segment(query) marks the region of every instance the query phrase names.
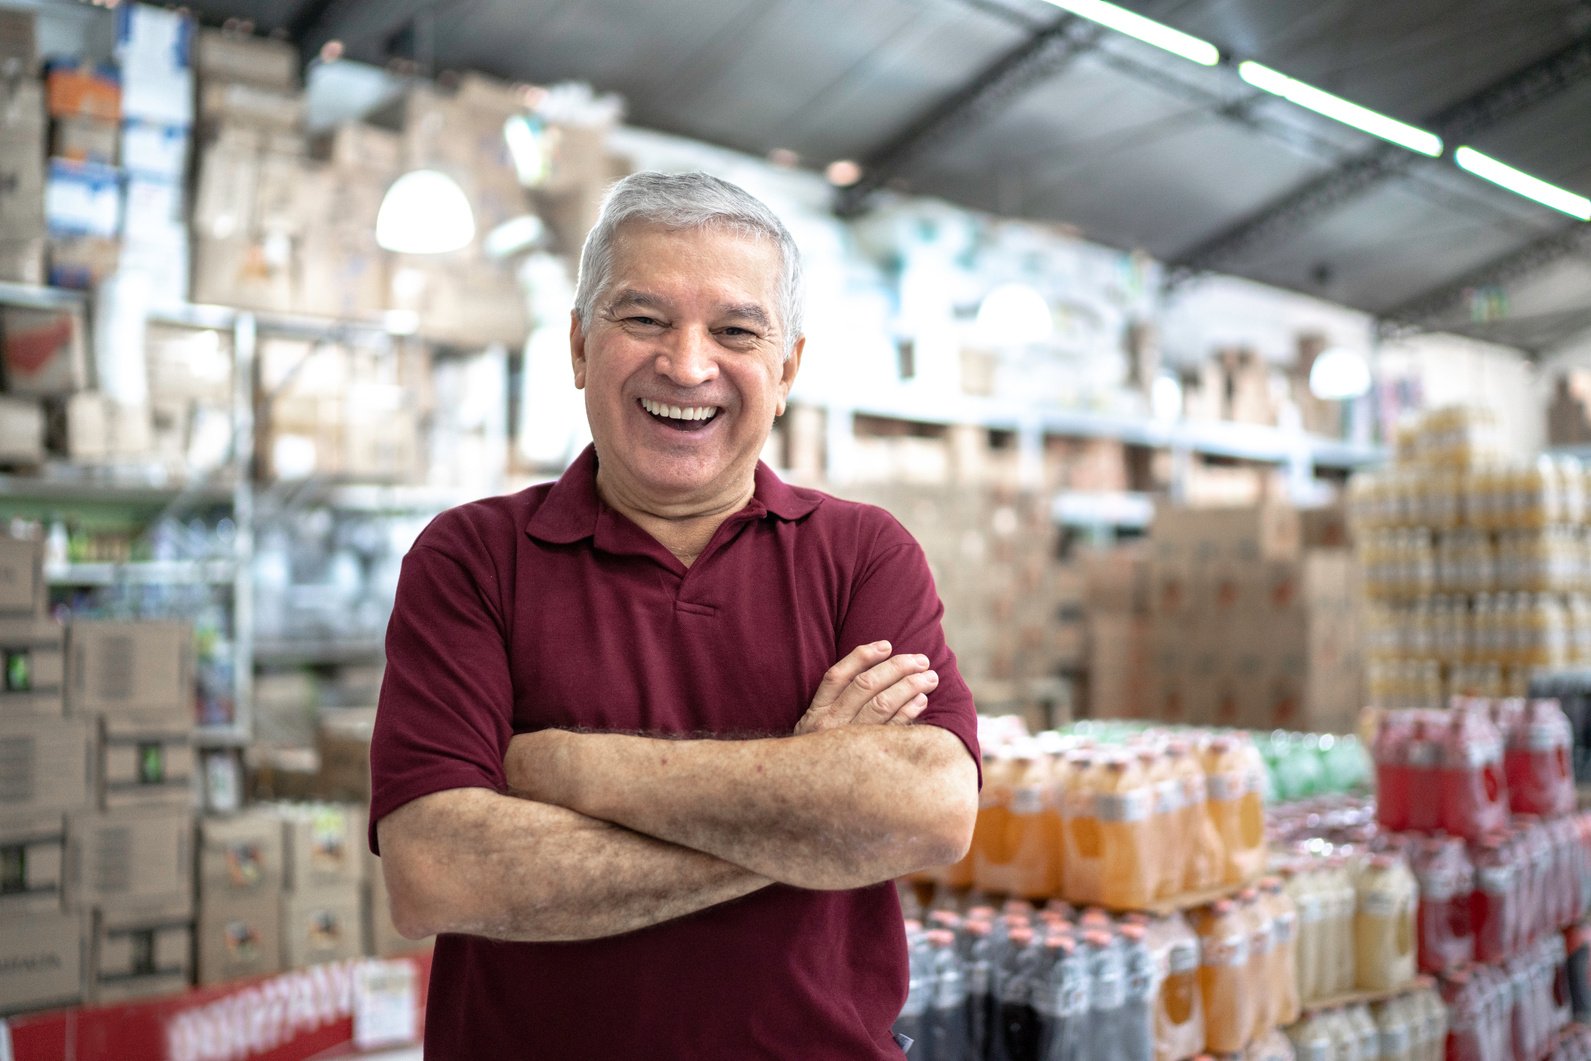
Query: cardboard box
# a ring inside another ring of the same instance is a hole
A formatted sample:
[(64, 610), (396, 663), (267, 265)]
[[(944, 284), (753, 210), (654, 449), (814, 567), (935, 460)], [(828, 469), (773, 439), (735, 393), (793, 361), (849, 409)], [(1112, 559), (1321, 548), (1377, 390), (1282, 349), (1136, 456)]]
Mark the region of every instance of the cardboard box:
[(251, 128), (266, 132), (280, 132), (297, 133), (304, 125), (305, 103), (303, 95), (295, 89), (285, 91), (237, 82), (203, 82), (199, 90), (198, 107), (200, 121), (208, 128), (223, 124)]
[(84, 391), (72, 395), (57, 405), (50, 426), (49, 438), (52, 451), (84, 463), (115, 463), (141, 459), (151, 452), (153, 445), (153, 428), (151, 410), (147, 405), (125, 405), (97, 392)]
[(1089, 639), (1090, 714), (1095, 718), (1144, 718), (1151, 691), (1150, 677), (1152, 672), (1151, 627), (1147, 618), (1109, 613), (1097, 613), (1089, 615)]
[(11, 82), (0, 80), (0, 239), (13, 242), (34, 240), (45, 235), (44, 183), (45, 157), (45, 126), (42, 88), (35, 82)]
[(185, 126), (163, 124), (142, 119), (130, 118), (122, 121), (120, 137), (120, 164), (127, 174), (151, 178), (160, 178), (180, 182), (186, 179), (190, 149), (190, 132)]
[(1225, 559), (1241, 561), (1297, 558), (1302, 547), (1302, 526), (1298, 510), (1278, 502), (1264, 502), (1258, 505), (1215, 508), (1183, 508), (1166, 505), (1157, 506), (1150, 535), (1156, 558), (1202, 560)]
[(61, 912), (50, 914), (36, 913), (0, 919), (0, 1015), (5, 1015), (72, 1006), (81, 1001), (87, 950), (89, 941), (82, 915)]
[[(0, 614), (0, 663), (5, 667), (0, 679), (0, 719), (22, 719), (26, 718), (59, 719), (64, 715), (64, 628), (49, 619), (13, 618)], [(13, 555), (19, 552), (8, 539), (0, 539), (0, 581), (10, 573), (20, 581), (11, 587), (17, 591), (12, 598), (20, 610), (27, 601), (21, 580), (30, 576), (37, 577), (37, 568), (27, 571), (28, 557)], [(4, 554), (13, 553), (10, 571)], [(42, 609), (33, 607), (35, 614)]]
[(46, 246), (46, 277), (49, 285), (76, 290), (92, 290), (118, 269), (121, 256), (121, 245), (115, 238), (82, 236), (63, 237), (51, 237)]
[(219, 906), (269, 896), (274, 908), (275, 896), (283, 889), (285, 878), (284, 830), (280, 818), (268, 809), (253, 808), (227, 818), (207, 817), (200, 819), (198, 881), (201, 907)]
[(67, 629), (68, 663), (67, 696), (69, 713), (76, 715), (132, 716), (148, 721), (158, 719), (183, 728), (193, 724), (195, 690), (193, 629), (189, 623), (159, 620), (127, 621), (94, 620), (70, 622)]
[(358, 882), (344, 882), (305, 893), (282, 895), (282, 959), (284, 968), (295, 968), (322, 962), (358, 957), (363, 953), (363, 938), (361, 886)]
[(64, 908), (65, 817), (60, 812), (43, 812), (29, 815), (0, 815), (0, 921), (30, 913), (60, 913)]
[(317, 803), (313, 804), (278, 804), (276, 810), (283, 820), (285, 889), (290, 893), (307, 893), (357, 884), (362, 880), (364, 868), (361, 852), (367, 846), (366, 831), (367, 813), (362, 805)]
[(324, 797), (368, 802), (370, 795), (370, 748), (376, 713), (375, 707), (363, 708), (343, 708), (323, 712), (317, 729), (316, 744), (320, 762), (320, 788)]
[(45, 223), (50, 236), (114, 239), (121, 230), (121, 178), (118, 170), (106, 165), (51, 157), (47, 169), (44, 190)]
[(94, 744), (92, 728), (83, 721), (60, 718), (0, 718), (0, 815), (12, 817), (42, 813), (76, 811), (91, 806)]
[(45, 457), (45, 411), (37, 400), (0, 395), (0, 464), (28, 466), (42, 464)]
[(194, 815), (189, 811), (170, 808), (146, 808), (142, 809), (80, 813), (67, 816), (67, 903), (71, 909), (95, 908), (130, 913), (193, 911), (193, 853)]
[(15, 306), (0, 307), (0, 367), (6, 392), (16, 395), (41, 396), (62, 396), (74, 393), (88, 386), (88, 368), (85, 348), (83, 310), (77, 306), (49, 309)]
[(202, 29), (199, 34), (194, 66), (202, 82), (224, 81), (245, 83), (284, 92), (298, 88), (299, 65), (297, 48), (289, 42), (242, 35), (224, 30)]
[[(0, 535), (0, 616), (5, 619), (22, 618), (42, 618), (45, 613), (47, 591), (43, 573), (43, 542)], [(22, 644), (31, 644), (37, 632), (0, 627), (7, 632), (0, 634), (0, 647), (18, 637), (23, 637)]]
[(33, 11), (11, 8), (0, 9), (0, 78), (10, 78), (31, 76), (37, 67), (36, 17)]
[(76, 59), (55, 60), (46, 64), (45, 83), (47, 112), (53, 118), (86, 117), (115, 122), (121, 118), (121, 90), (118, 72), (110, 64), (96, 64)]
[(1151, 565), (1147, 552), (1141, 548), (1125, 546), (1111, 549), (1083, 551), (1079, 556), (1084, 582), (1084, 607), (1087, 612), (1103, 611), (1130, 614), (1147, 614), (1150, 606)]
[(278, 972), (283, 969), (282, 958), (283, 927), (281, 895), (274, 890), (254, 895), (201, 901), (197, 925), (197, 983), (202, 986)]
[(194, 25), (192, 17), (184, 12), (159, 8), (148, 4), (129, 4), (118, 8), (116, 54), (122, 74), (123, 91), (122, 110), (124, 115), (174, 125), (192, 125), (194, 82), (190, 57), (194, 46)]
[[(41, 203), (38, 224), (38, 236), (25, 239), (6, 238), (3, 234), (6, 224), (0, 222), (0, 281), (40, 286), (44, 284), (46, 278), (45, 255), (46, 242), (43, 236), (42, 209)], [(0, 184), (4, 181), (4, 164), (0, 162)], [(3, 144), (0, 144), (0, 154), (3, 154)], [(0, 190), (0, 198), (4, 198), (4, 192)], [(0, 205), (0, 214), (5, 210)]]
[(196, 303), (228, 305), (269, 312), (291, 312), (296, 289), (293, 241), (283, 238), (269, 240), (241, 234), (224, 239), (199, 238), (195, 239), (192, 284), (192, 298)]
[(185, 224), (186, 212), (183, 186), (180, 179), (128, 175), (123, 182), (122, 236), (127, 242), (183, 240), (186, 235)]
[(402, 137), (396, 132), (363, 122), (343, 122), (319, 140), (316, 146), (317, 156), (326, 160), (336, 169), (345, 174), (380, 185), (382, 190), (404, 171)]
[(166, 911), (131, 913), (101, 910), (95, 912), (91, 964), (85, 984), (85, 997), (90, 1003), (100, 1004), (183, 992), (193, 981), (193, 943), (194, 923), (191, 909), (178, 906)]
[(51, 124), (50, 156), (71, 161), (86, 162), (109, 166), (118, 165), (119, 141), (119, 123), (98, 118), (84, 117), (56, 118)]
[(133, 807), (164, 806), (192, 808), (196, 802), (195, 773), (195, 752), (191, 744), (192, 728), (166, 722), (153, 724), (134, 718), (117, 716), (100, 719), (99, 806), (108, 810)]

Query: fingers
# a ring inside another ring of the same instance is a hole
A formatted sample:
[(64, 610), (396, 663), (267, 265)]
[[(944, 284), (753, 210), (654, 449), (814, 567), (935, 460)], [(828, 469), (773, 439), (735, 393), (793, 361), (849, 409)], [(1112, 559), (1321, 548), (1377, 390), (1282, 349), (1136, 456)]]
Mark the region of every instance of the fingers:
[(869, 668), (888, 658), (891, 646), (887, 640), (858, 646), (828, 669), (810, 705), (814, 709), (823, 710), (836, 702), (856, 678)]
[(927, 697), (938, 685), (938, 675), (929, 668), (929, 658), (919, 654), (902, 654), (879, 659), (889, 649), (888, 642), (878, 642), (855, 650), (829, 670), (808, 711), (797, 725), (795, 733), (802, 733), (854, 724), (908, 724), (927, 707)]

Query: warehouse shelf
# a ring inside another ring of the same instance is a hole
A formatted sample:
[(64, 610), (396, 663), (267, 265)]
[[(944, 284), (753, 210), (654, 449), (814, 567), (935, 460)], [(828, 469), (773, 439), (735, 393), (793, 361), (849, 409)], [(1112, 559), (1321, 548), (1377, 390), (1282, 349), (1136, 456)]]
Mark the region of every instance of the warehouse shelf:
[(1052, 504), (1052, 519), (1058, 524), (1073, 526), (1103, 526), (1146, 530), (1153, 518), (1154, 504), (1151, 494), (1136, 492), (1096, 492), (1068, 491), (1056, 495)]
[(211, 560), (207, 561), (139, 561), (116, 563), (45, 563), (44, 574), (50, 584), (63, 586), (111, 586), (120, 584), (159, 585), (231, 585), (236, 576), (237, 566), (232, 560)]
[(385, 653), (384, 641), (376, 639), (343, 641), (297, 639), (274, 641), (259, 640), (254, 643), (253, 659), (258, 664), (282, 666), (327, 666), (375, 661), (383, 658)]
[(242, 726), (233, 726), (200, 726), (193, 731), (192, 742), (196, 747), (221, 749), (244, 748), (253, 742), (253, 734)]
[(88, 300), (88, 292), (71, 289), (39, 286), (0, 281), (0, 304), (43, 309), (78, 308), (86, 307)]
[(14, 499), (48, 503), (91, 502), (114, 505), (157, 507), (166, 505), (185, 494), (203, 502), (224, 503), (231, 500), (234, 491), (230, 485), (211, 483), (196, 485), (172, 481), (163, 476), (122, 469), (93, 469), (78, 465), (52, 462), (44, 467), (42, 475), (0, 474), (0, 499)]

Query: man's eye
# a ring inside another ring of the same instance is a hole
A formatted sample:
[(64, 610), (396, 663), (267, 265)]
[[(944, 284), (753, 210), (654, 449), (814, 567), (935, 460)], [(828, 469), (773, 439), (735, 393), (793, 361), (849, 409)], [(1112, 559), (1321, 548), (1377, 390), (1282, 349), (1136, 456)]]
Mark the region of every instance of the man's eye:
[(654, 318), (646, 316), (637, 315), (625, 318), (626, 323), (632, 324), (640, 326), (653, 327), (660, 326), (661, 322)]
[(757, 334), (751, 330), (735, 326), (731, 326), (722, 330), (722, 334), (727, 337), (736, 339), (755, 338)]

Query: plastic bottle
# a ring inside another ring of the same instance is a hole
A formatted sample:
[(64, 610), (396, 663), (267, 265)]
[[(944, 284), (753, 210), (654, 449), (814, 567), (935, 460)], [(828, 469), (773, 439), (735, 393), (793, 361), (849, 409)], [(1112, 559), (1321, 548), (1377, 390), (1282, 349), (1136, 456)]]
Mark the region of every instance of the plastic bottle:
[(975, 886), (984, 891), (997, 894), (1008, 894), (1010, 881), (1009, 822), (1011, 801), (1020, 765), (1007, 747), (998, 747), (984, 760), (984, 782), (980, 794), (980, 804), (971, 845)]
[(1206, 1028), (1206, 1049), (1213, 1053), (1230, 1053), (1241, 1050), (1253, 1025), (1252, 996), (1247, 992), (1248, 936), (1245, 924), (1231, 900), (1220, 900), (1195, 912), (1192, 925), (1201, 942), (1201, 961), (1198, 978)]
[(1264, 864), (1264, 809), (1258, 782), (1263, 766), (1251, 741), (1244, 738), (1221, 736), (1209, 741), (1203, 756), (1209, 798), (1207, 813), (1215, 826), (1226, 854), (1221, 883), (1233, 886), (1257, 877)]
[(1119, 1050), (1116, 1056), (1125, 1061), (1152, 1061), (1154, 1055), (1155, 1009), (1154, 1004), (1156, 981), (1154, 958), (1149, 947), (1145, 927), (1137, 924), (1125, 924), (1119, 929), (1125, 990), (1124, 1002), (1121, 1008)]
[(1441, 725), (1428, 711), (1411, 715), (1412, 727), (1405, 745), (1405, 760), (1409, 796), (1406, 823), (1410, 831), (1431, 832), (1440, 827), (1442, 822), (1440, 793)]
[(1479, 710), (1454, 711), (1442, 744), (1442, 767), (1440, 771), (1441, 825), (1447, 832), (1472, 840), (1507, 825), (1508, 799), (1503, 768), (1503, 750), (1501, 738), (1488, 718)]
[(1374, 991), (1394, 989), (1412, 980), (1415, 974), (1415, 926), (1417, 890), (1412, 875), (1400, 857), (1388, 855), (1372, 856), (1356, 878), (1357, 908), (1354, 921), (1355, 987)]
[(1052, 769), (1049, 757), (1034, 750), (1018, 756), (1020, 768), (1012, 784), (1007, 823), (1010, 834), (1009, 844), (1010, 862), (1008, 892), (1033, 899), (1047, 898), (1058, 893), (1059, 880), (1060, 816), (1052, 797)]
[(955, 951), (955, 934), (947, 929), (932, 929), (925, 934), (930, 949), (933, 975), (933, 985), (925, 1026), (926, 1047), (921, 1055), (937, 1061), (954, 1061), (967, 1056), (970, 1050), (967, 1020), (968, 986), (964, 965)]
[(1262, 906), (1257, 888), (1245, 888), (1237, 895), (1235, 901), (1238, 914), (1244, 923), (1248, 938), (1248, 948), (1244, 990), (1251, 1000), (1251, 1025), (1245, 1040), (1252, 1042), (1275, 1023), (1276, 999), (1268, 976), (1274, 949), (1274, 936), (1268, 910)]
[[(1043, 974), (1033, 992), (1033, 1006), (1042, 1030), (1036, 1055), (1037, 1061), (1059, 1061), (1076, 1056), (1069, 1050), (1070, 1038), (1080, 1030), (1079, 1023), (1086, 1011), (1086, 973), (1078, 959), (1077, 942), (1071, 935), (1061, 933), (1046, 937), (1043, 943), (1045, 955), (1041, 962)], [(1083, 983), (1081, 1003), (1074, 1014), (1070, 1009), (1071, 1001), (1076, 998), (1080, 979)], [(970, 1057), (983, 1058), (984, 1054), (974, 1053)]]
[(1152, 904), (1160, 871), (1151, 825), (1154, 794), (1136, 756), (1118, 755), (1105, 759), (1095, 800), (1103, 863), (1099, 901), (1104, 905), (1120, 909), (1139, 909)]
[(1297, 907), (1285, 891), (1280, 878), (1270, 877), (1261, 882), (1262, 901), (1270, 918), (1273, 942), (1270, 962), (1265, 975), (1265, 983), (1270, 984), (1274, 1002), (1271, 1024), (1288, 1025), (1298, 1020), (1301, 1007), (1297, 975), (1299, 916)]
[(1354, 989), (1356, 977), (1355, 922), (1357, 903), (1355, 880), (1356, 868), (1351, 856), (1337, 855), (1330, 859), (1325, 877), (1328, 899), (1328, 917), (1325, 925), (1326, 953), (1329, 960), (1326, 990), (1331, 995), (1341, 994)]
[(1573, 809), (1575, 796), (1570, 759), (1573, 737), (1568, 719), (1556, 700), (1535, 699), (1529, 702), (1522, 715), (1506, 733), (1504, 767), (1510, 808), (1515, 812), (1549, 816), (1566, 814)]
[(990, 993), (993, 978), (994, 940), (990, 921), (981, 916), (974, 916), (970, 912), (964, 923), (964, 938), (967, 991), (966, 1017), (968, 1057), (981, 1059), (987, 1056), (995, 1005)]
[(1359, 1056), (1367, 1061), (1380, 1057), (1380, 1040), (1379, 1029), (1366, 1004), (1360, 1003), (1346, 1008), (1345, 1015), (1349, 1024), (1358, 1036)]
[(1297, 921), (1295, 957), (1295, 975), (1300, 1002), (1307, 1004), (1324, 995), (1321, 989), (1323, 958), (1321, 936), (1323, 920), (1323, 906), (1318, 891), (1319, 875), (1313, 863), (1300, 861), (1288, 867), (1283, 888), (1297, 910)]
[(1219, 885), (1226, 858), (1222, 839), (1208, 811), (1208, 787), (1199, 751), (1185, 741), (1175, 740), (1168, 745), (1173, 774), (1182, 784), (1181, 832), (1184, 837), (1184, 845), (1180, 855), (1184, 865), (1183, 892), (1194, 893), (1206, 891)]
[(1505, 851), (1499, 838), (1486, 838), (1473, 848), (1476, 885), (1473, 902), (1472, 920), (1474, 927), (1476, 961), (1487, 963), (1501, 960), (1513, 951), (1519, 913), (1516, 907), (1516, 882), (1517, 868), (1510, 852)]
[(1070, 759), (1063, 813), (1063, 840), (1061, 860), (1062, 894), (1066, 900), (1080, 905), (1100, 902), (1104, 862), (1104, 846), (1095, 804), (1095, 796), (1103, 776), (1103, 758), (1086, 752), (1074, 754)]
[(1086, 1051), (1080, 1057), (1111, 1057), (1124, 1039), (1126, 981), (1123, 951), (1119, 941), (1109, 932), (1101, 930), (1086, 932), (1082, 939), (1089, 975), (1090, 994)]
[(1377, 1006), (1374, 1013), (1378, 1036), (1378, 1055), (1381, 1061), (1416, 1061), (1411, 1033), (1405, 1009), (1394, 999)]
[(991, 1061), (1023, 1061), (1034, 1056), (1041, 1037), (1041, 1029), (1032, 1001), (1033, 988), (1043, 975), (1042, 962), (1045, 956), (1042, 945), (1035, 943), (1031, 928), (1018, 926), (1009, 931), (1007, 945), (997, 968), (994, 989), (998, 1004), (998, 1018), (993, 1029), (990, 1057)]
[(1413, 719), (1404, 711), (1390, 711), (1383, 714), (1377, 730), (1373, 750), (1375, 764), (1377, 821), (1388, 831), (1400, 832), (1410, 828), (1410, 804), (1412, 792), (1410, 781), (1410, 767), (1407, 760), (1408, 745), (1413, 733)]
[(1470, 921), (1474, 875), (1460, 839), (1441, 836), (1426, 839), (1412, 849), (1414, 853), (1413, 867), (1418, 885), (1417, 958), (1419, 969), (1431, 973), (1441, 973), (1473, 961), (1474, 949), (1473, 929)]
[(1153, 892), (1155, 899), (1164, 899), (1182, 892), (1187, 860), (1185, 850), (1188, 839), (1181, 831), (1183, 798), (1182, 784), (1174, 772), (1173, 760), (1168, 750), (1141, 750), (1139, 755), (1153, 799), (1150, 822), (1150, 843), (1157, 869)]
[(1300, 1023), (1288, 1027), (1287, 1034), (1293, 1043), (1298, 1061), (1335, 1061), (1331, 1030), (1323, 1014), (1313, 1013)]
[(1198, 938), (1182, 914), (1175, 914), (1156, 922), (1151, 934), (1154, 941), (1160, 983), (1155, 1002), (1155, 1061), (1174, 1061), (1191, 1056), (1204, 1048), (1205, 1026), (1202, 1000), (1198, 980), (1200, 954)]

